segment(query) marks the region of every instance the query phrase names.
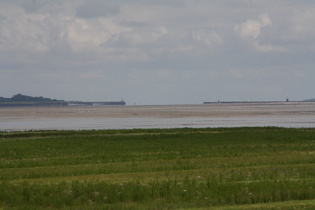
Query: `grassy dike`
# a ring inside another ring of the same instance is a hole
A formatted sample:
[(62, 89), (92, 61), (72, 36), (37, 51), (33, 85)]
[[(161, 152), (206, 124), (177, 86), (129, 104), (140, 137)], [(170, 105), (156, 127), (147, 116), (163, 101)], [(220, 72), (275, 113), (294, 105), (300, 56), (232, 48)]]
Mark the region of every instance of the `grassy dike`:
[(150, 129), (119, 130), (65, 131), (42, 131), (0, 132), (0, 209), (57, 209), (213, 209), (315, 209), (315, 129), (263, 127), (259, 128), (254, 128)]

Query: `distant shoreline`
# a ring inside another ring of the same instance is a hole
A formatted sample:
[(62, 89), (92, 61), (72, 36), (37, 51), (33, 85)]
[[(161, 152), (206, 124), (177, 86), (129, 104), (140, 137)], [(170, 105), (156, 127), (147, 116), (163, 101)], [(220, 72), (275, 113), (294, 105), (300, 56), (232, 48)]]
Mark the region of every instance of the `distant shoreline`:
[(0, 107), (53, 107), (73, 105), (74, 106), (83, 106), (104, 105), (124, 105), (126, 104), (123, 100), (119, 101), (110, 101), (92, 102), (74, 101), (70, 101), (58, 100), (49, 98), (45, 98), (41, 96), (40, 97), (36, 97), (19, 94), (18, 94), (8, 98), (0, 97)]
[(60, 101), (56, 101), (52, 102), (46, 101), (48, 102), (0, 102), (0, 107), (51, 107), (70, 106), (124, 106), (126, 103), (123, 101), (118, 101), (98, 102), (74, 102)]
[(52, 107), (63, 106), (67, 106), (69, 105), (65, 102), (61, 101), (58, 101), (54, 102), (2, 102), (0, 103), (0, 107), (49, 107), (54, 106)]
[(308, 102), (315, 102), (315, 101), (311, 100), (305, 100), (303, 101), (225, 101), (209, 102), (203, 102), (203, 104), (217, 104), (224, 103), (229, 104), (236, 103), (234, 104), (239, 103), (245, 103), (247, 104), (254, 103), (252, 104), (263, 103), (261, 104), (266, 103), (290, 103), (295, 102), (299, 103)]

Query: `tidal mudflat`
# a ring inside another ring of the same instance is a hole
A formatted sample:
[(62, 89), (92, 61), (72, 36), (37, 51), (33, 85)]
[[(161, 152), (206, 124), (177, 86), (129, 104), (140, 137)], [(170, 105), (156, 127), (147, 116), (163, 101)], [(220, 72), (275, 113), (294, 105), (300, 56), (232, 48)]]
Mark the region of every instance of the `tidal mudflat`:
[(139, 105), (135, 106), (79, 106), (57, 107), (29, 107), (7, 108), (0, 108), (0, 130), (36, 130), (40, 129), (49, 130), (64, 130), (109, 129), (157, 128), (161, 128), (206, 127), (229, 127), (252, 126), (304, 127), (315, 127), (315, 103), (309, 102), (279, 102), (277, 103), (219, 103), (200, 105), (149, 105), (143, 106)]

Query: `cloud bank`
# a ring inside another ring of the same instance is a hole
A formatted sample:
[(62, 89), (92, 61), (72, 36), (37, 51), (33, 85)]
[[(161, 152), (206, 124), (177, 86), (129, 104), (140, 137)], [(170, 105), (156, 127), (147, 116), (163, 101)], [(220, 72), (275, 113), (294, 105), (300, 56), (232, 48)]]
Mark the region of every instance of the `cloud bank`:
[(256, 2), (247, 0), (229, 1), (182, 0), (168, 1), (119, 0), (114, 2), (95, 0), (90, 1), (84, 0), (51, 1), (45, 0), (16, 1), (0, 0), (0, 96), (10, 97), (17, 93), (37, 95), (70, 100), (119, 100), (123, 98), (130, 104), (163, 104), (200, 103), (204, 101), (231, 100), (282, 100), (288, 97), (298, 100), (314, 97), (313, 90), (314, 71), (315, 27), (312, 26), (315, 20), (315, 5), (312, 1), (304, 0), (298, 2), (290, 0)]

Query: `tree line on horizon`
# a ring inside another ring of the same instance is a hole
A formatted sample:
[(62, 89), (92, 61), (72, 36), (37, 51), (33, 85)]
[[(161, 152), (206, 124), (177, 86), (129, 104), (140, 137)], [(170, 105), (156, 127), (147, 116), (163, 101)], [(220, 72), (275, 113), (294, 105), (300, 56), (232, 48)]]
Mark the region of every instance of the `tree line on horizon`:
[(36, 97), (24, 95), (22, 94), (18, 94), (16, 95), (15, 95), (10, 98), (0, 97), (0, 102), (42, 102), (47, 101), (51, 102), (56, 101), (61, 101), (63, 100), (58, 100), (49, 98), (45, 98), (41, 96), (36, 96)]

